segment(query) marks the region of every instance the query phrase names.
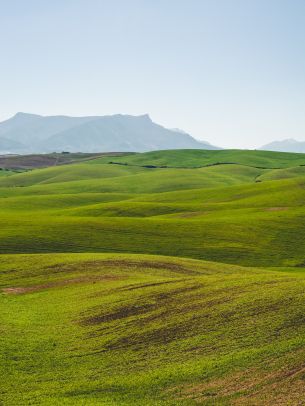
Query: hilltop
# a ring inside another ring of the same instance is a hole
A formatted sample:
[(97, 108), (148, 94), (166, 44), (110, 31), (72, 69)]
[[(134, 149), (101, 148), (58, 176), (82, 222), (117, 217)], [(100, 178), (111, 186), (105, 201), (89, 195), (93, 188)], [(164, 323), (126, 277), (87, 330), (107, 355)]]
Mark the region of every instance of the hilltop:
[(155, 151), (139, 154), (126, 155), (121, 157), (115, 157), (110, 160), (107, 158), (103, 161), (121, 164), (144, 166), (187, 168), (197, 168), (211, 165), (236, 164), (265, 169), (280, 168), (301, 165), (305, 165), (304, 154), (284, 153), (252, 150), (175, 150), (170, 151)]

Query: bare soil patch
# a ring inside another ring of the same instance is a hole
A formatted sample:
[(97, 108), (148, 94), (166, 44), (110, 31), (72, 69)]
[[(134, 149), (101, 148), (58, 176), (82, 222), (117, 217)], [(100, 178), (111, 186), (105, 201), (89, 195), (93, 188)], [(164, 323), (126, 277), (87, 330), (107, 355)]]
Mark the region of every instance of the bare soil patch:
[(286, 207), (268, 207), (270, 208), (266, 208), (265, 211), (272, 211), (270, 212), (279, 211), (285, 211), (289, 209)]
[(11, 287), (2, 289), (2, 292), (6, 294), (21, 294), (30, 293), (47, 289), (65, 286), (82, 283), (98, 282), (103, 281), (110, 281), (124, 278), (122, 276), (106, 275), (98, 275), (96, 276), (86, 276), (64, 280), (54, 281), (47, 283), (38, 285), (23, 287)]

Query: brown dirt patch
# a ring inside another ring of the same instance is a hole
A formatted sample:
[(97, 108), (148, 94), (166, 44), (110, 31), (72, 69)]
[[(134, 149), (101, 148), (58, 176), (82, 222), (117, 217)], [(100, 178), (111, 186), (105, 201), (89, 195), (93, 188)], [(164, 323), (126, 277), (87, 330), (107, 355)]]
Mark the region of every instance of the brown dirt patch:
[(219, 378), (212, 381), (194, 385), (188, 385), (184, 387), (170, 389), (169, 392), (175, 393), (179, 393), (179, 400), (191, 399), (199, 404), (212, 400), (217, 404), (221, 404), (225, 399), (226, 403), (232, 405), (271, 406), (304, 405), (305, 391), (305, 367), (303, 363), (295, 367), (284, 366), (273, 371), (264, 371), (257, 368), (250, 368), (244, 371), (235, 372), (223, 378)]
[(78, 271), (82, 269), (92, 268), (91, 269), (120, 267), (125, 268), (140, 268), (157, 269), (178, 272), (176, 273), (191, 274), (202, 274), (199, 272), (194, 270), (176, 263), (164, 261), (142, 260), (114, 259), (107, 259), (101, 260), (88, 261), (80, 263), (73, 263), (64, 265), (60, 264), (61, 263), (48, 266), (44, 270), (50, 270), (54, 273), (63, 272), (69, 272), (77, 270)]
[(103, 281), (110, 281), (114, 280), (123, 279), (123, 276), (104, 275), (100, 276), (86, 276), (64, 280), (54, 281), (48, 283), (31, 286), (23, 287), (11, 287), (2, 289), (2, 292), (6, 294), (15, 294), (15, 295), (35, 292), (47, 289), (65, 286), (82, 283), (88, 283), (92, 282), (93, 283)]
[(176, 215), (175, 217), (184, 218), (190, 218), (198, 216), (203, 215), (209, 214), (211, 212), (203, 212), (197, 211), (199, 212), (187, 212), (181, 213)]
[(116, 320), (126, 318), (132, 316), (137, 316), (148, 312), (156, 308), (156, 304), (145, 304), (139, 305), (134, 304), (130, 305), (126, 305), (111, 313), (94, 316), (87, 319), (83, 324), (89, 324), (93, 325)]
[(172, 262), (161, 262), (145, 260), (144, 261), (138, 260), (140, 261), (127, 260), (121, 259), (123, 260), (106, 260), (99, 263), (101, 266), (110, 267), (116, 267), (139, 268), (143, 268), (163, 270), (170, 271), (181, 274), (197, 275), (201, 275), (201, 273), (192, 269), (186, 267)]
[[(128, 291), (140, 289), (147, 288), (164, 285), (166, 284), (170, 284), (180, 282), (183, 280), (180, 279), (178, 280), (173, 280), (160, 282), (144, 283), (132, 284), (121, 288), (118, 290), (127, 291)], [(190, 279), (184, 279), (183, 281), (188, 281)]]
[(266, 208), (265, 211), (273, 212), (276, 211), (284, 211), (289, 209), (286, 207), (268, 207), (270, 208)]

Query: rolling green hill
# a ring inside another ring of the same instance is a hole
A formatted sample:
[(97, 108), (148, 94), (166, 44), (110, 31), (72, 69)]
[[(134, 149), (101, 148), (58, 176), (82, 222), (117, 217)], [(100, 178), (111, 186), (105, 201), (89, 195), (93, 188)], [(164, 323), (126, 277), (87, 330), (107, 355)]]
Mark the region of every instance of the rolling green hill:
[(4, 255), (1, 261), (1, 323), (5, 328), (1, 335), (1, 398), (4, 405), (35, 404), (146, 405), (239, 404), (248, 405), (295, 404), (304, 396), (303, 373), (303, 358), (305, 339), (304, 310), (305, 279), (302, 272), (284, 272), (245, 268), (201, 261), (150, 256), (90, 254), (54, 255)]
[(34, 170), (0, 177), (0, 282), (1, 374), (4, 378), (0, 396), (0, 405), (196, 405), (300, 405), (304, 396), (303, 373), (305, 289), (305, 155), (254, 151), (217, 151), (179, 150), (137, 154), (121, 157), (99, 157), (86, 161)]
[(157, 151), (121, 157), (115, 157), (111, 160), (103, 158), (102, 162), (107, 162), (122, 163), (130, 165), (147, 165), (158, 166), (181, 167), (196, 167), (219, 164), (237, 164), (263, 168), (283, 168), (301, 165), (305, 165), (305, 154), (288, 153), (264, 151), (257, 150), (253, 151), (247, 150), (242, 151), (240, 150), (173, 150), (169, 151)]
[(1, 168), (0, 171), (0, 177), (3, 177), (15, 174), (16, 172), (10, 170), (4, 169)]
[[(301, 154), (270, 153), (253, 151), (253, 159), (262, 153), (275, 166), (281, 167), (291, 161), (291, 167), (283, 169), (264, 169), (254, 166), (240, 164), (251, 151), (239, 151), (238, 163), (216, 165), (197, 168), (150, 168), (139, 166), (101, 163), (102, 158), (81, 163), (36, 170), (7, 177), (0, 179), (0, 227), (0, 253), (49, 252), (123, 252), (174, 255), (250, 266), (297, 265), (305, 261), (304, 217), (305, 180), (302, 167), (296, 165), (303, 159)], [(205, 151), (165, 151), (166, 155), (175, 159), (179, 153), (182, 159)], [(152, 154), (134, 154), (129, 159), (148, 156)], [(208, 154), (217, 154), (225, 151), (208, 151)], [(238, 151), (232, 151), (233, 155), (238, 156)], [(160, 156), (164, 156), (165, 152), (161, 150)]]

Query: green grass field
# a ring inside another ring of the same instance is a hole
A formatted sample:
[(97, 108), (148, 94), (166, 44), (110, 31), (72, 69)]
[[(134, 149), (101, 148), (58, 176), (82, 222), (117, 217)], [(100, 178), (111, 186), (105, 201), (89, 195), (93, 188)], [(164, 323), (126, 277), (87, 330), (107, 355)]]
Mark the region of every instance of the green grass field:
[(0, 177), (4, 177), (9, 176), (15, 174), (16, 174), (16, 172), (6, 169), (1, 168), (0, 171)]
[(20, 173), (0, 170), (0, 281), (1, 377), (0, 404), (12, 406), (20, 405), (301, 405), (305, 396), (304, 381), (305, 305), (305, 155), (257, 151), (216, 151), (180, 150), (104, 157)]
[(231, 164), (233, 163), (243, 165), (270, 169), (273, 168), (284, 168), (301, 165), (305, 165), (304, 154), (273, 152), (266, 151), (232, 150), (172, 150), (170, 151), (160, 151), (129, 155), (121, 157), (102, 158), (102, 162), (126, 163), (130, 165), (146, 165), (176, 167), (187, 167), (191, 168), (219, 164)]

